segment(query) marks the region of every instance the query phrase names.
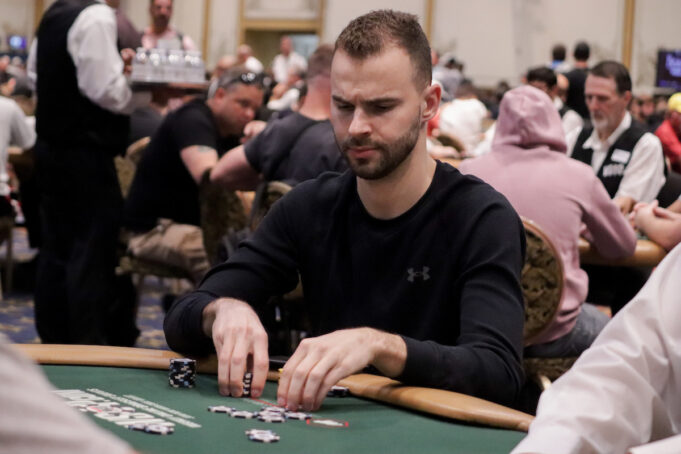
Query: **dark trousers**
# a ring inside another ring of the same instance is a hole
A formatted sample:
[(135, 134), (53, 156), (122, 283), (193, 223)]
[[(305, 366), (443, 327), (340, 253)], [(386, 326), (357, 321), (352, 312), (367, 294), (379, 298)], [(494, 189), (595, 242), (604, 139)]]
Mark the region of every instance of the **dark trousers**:
[(123, 203), (112, 155), (92, 147), (59, 147), (39, 140), (35, 147), (40, 213), (43, 239), (36, 278), (35, 305), (36, 327), (41, 340), (46, 343), (130, 345), (138, 333), (134, 325), (134, 299), (120, 297), (115, 274), (118, 240)]

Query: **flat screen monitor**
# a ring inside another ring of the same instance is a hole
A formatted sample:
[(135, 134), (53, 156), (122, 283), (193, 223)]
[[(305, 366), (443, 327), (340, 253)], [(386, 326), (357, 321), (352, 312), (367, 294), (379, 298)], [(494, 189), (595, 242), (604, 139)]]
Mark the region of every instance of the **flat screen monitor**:
[(659, 50), (658, 53), (657, 69), (656, 74), (656, 86), (661, 88), (672, 89), (675, 91), (681, 91), (681, 50)]
[(10, 35), (8, 38), (8, 44), (11, 51), (26, 51), (26, 41), (27, 41), (25, 36), (17, 35)]

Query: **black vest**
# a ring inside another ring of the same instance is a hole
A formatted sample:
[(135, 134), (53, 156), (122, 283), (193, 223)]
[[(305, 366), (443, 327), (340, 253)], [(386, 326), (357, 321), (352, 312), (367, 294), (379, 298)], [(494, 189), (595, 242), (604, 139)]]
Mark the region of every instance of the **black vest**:
[(568, 106), (564, 105), (559, 110), (559, 114), (562, 119), (566, 113), (571, 110)]
[(37, 50), (37, 86), (36, 129), (39, 137), (52, 146), (63, 147), (81, 146), (101, 149), (114, 154), (122, 153), (125, 149), (130, 119), (126, 116), (115, 114), (95, 104), (83, 95), (78, 88), (77, 73), (75, 65), (67, 49), (67, 34), (78, 16), (84, 9), (96, 3), (91, 0), (58, 0), (44, 14), (37, 32), (38, 45)]
[[(601, 166), (596, 173), (598, 177), (605, 187), (611, 198), (613, 198), (617, 192), (623, 176), (624, 170), (628, 165), (631, 160), (631, 155), (636, 144), (647, 131), (643, 126), (633, 120), (630, 128), (624, 131), (609, 149)], [(590, 148), (584, 148), (583, 145), (593, 132), (593, 127), (586, 127), (581, 130), (573, 149), (572, 157), (591, 166), (592, 157), (594, 150)], [(619, 152), (613, 157), (616, 150), (627, 152), (629, 154)]]

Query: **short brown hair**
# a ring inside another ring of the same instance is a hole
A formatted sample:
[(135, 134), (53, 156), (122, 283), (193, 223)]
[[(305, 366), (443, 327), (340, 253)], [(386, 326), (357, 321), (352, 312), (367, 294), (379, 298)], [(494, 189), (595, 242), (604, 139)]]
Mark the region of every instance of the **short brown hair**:
[(363, 59), (381, 53), (387, 45), (394, 45), (405, 50), (409, 56), (414, 70), (415, 82), (417, 86), (424, 87), (430, 85), (432, 76), (432, 66), (429, 43), (415, 15), (391, 10), (377, 10), (356, 18), (349, 23), (341, 33), (335, 43), (335, 50), (341, 49), (352, 58)]
[(589, 69), (589, 74), (598, 77), (614, 79), (616, 85), (616, 89), (619, 95), (623, 95), (628, 91), (632, 91), (632, 83), (629, 72), (623, 64), (619, 62), (611, 60), (607, 60), (599, 63), (590, 70)]
[(329, 76), (333, 57), (334, 49), (332, 45), (328, 44), (321, 44), (310, 56), (308, 60), (308, 66), (306, 74), (306, 79), (308, 80), (320, 75)]

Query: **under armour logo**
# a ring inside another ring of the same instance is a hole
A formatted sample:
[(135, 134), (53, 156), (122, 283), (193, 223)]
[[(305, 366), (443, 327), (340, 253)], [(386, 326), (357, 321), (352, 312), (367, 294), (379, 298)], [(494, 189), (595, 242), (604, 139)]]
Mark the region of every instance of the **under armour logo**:
[(428, 267), (424, 266), (421, 271), (416, 271), (412, 268), (407, 269), (408, 275), (407, 280), (410, 282), (415, 282), (413, 281), (417, 278), (421, 278), (424, 282), (430, 279), (429, 270), (431, 269)]

